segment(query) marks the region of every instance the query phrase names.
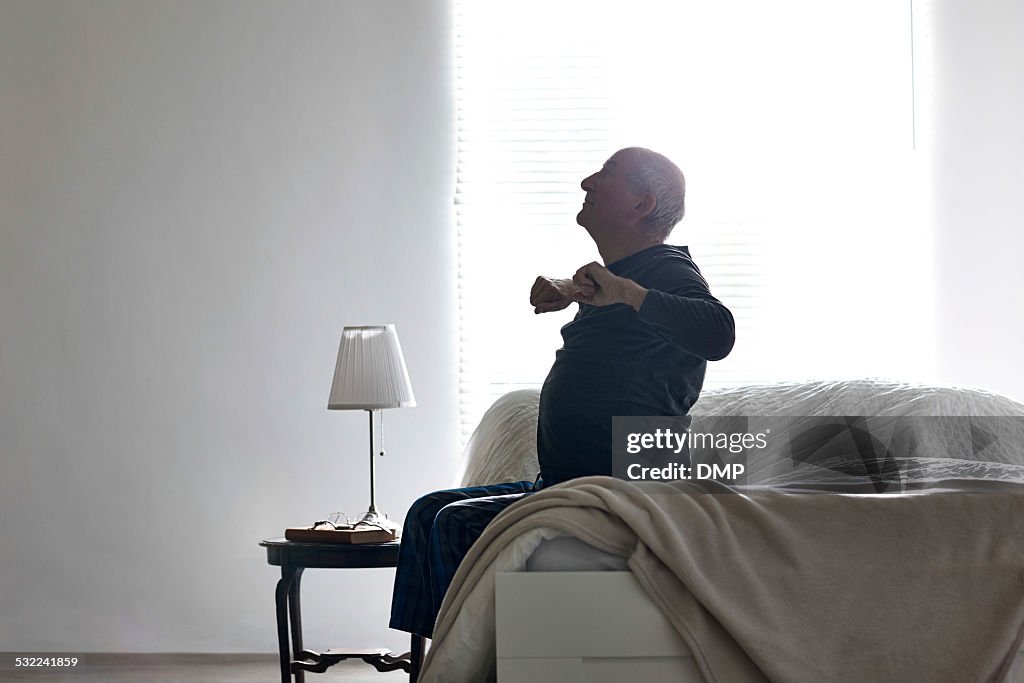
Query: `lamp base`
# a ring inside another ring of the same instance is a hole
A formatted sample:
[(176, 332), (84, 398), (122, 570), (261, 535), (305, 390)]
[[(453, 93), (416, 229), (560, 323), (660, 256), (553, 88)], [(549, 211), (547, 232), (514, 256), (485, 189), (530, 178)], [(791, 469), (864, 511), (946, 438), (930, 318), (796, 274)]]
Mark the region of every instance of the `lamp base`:
[(383, 515), (374, 510), (370, 510), (359, 515), (355, 523), (356, 525), (363, 524), (380, 527), (393, 532), (396, 534), (401, 531), (401, 527)]

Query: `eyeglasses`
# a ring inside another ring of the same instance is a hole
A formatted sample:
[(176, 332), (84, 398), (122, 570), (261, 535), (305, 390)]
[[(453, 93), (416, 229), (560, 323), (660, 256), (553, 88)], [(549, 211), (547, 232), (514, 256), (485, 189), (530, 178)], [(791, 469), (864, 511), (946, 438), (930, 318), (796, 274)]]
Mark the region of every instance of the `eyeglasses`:
[(363, 520), (355, 522), (351, 521), (345, 513), (341, 512), (335, 512), (328, 515), (326, 519), (317, 521), (308, 528), (311, 530), (333, 530), (337, 531), (348, 530), (353, 530), (360, 527), (372, 527), (384, 530), (389, 530), (385, 526), (376, 522)]
[(349, 530), (354, 528), (355, 524), (349, 520), (346, 514), (342, 512), (335, 512), (328, 515), (326, 519), (321, 520), (314, 522), (310, 529), (315, 530), (322, 526), (335, 530)]

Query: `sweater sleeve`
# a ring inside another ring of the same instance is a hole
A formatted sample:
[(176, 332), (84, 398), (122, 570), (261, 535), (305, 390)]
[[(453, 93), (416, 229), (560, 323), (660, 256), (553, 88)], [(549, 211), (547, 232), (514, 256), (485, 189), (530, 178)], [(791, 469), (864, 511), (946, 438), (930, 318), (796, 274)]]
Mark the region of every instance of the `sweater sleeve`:
[(729, 354), (735, 342), (735, 321), (729, 309), (710, 294), (697, 292), (694, 287), (688, 287), (679, 295), (650, 288), (638, 313), (638, 319), (651, 327), (661, 336), (690, 354), (706, 360), (721, 360)]

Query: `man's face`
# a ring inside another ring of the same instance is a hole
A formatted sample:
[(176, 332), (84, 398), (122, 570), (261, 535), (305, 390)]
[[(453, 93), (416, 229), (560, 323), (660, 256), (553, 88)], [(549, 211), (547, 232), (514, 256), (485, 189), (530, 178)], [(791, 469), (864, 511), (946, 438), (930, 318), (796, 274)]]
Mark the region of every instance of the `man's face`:
[(631, 152), (623, 150), (613, 155), (604, 165), (601, 170), (585, 178), (581, 183), (581, 187), (586, 193), (583, 206), (577, 216), (577, 223), (586, 228), (592, 237), (610, 230), (618, 230), (629, 225), (632, 219), (631, 212), (640, 200), (640, 196), (629, 189), (626, 179), (635, 169), (636, 160)]

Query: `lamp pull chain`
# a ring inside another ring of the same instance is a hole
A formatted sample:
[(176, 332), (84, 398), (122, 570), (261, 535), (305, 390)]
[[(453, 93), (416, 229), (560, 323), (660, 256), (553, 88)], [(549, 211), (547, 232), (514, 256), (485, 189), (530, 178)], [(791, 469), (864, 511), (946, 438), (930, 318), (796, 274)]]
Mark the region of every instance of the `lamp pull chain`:
[(385, 453), (383, 440), (384, 436), (383, 419), (384, 411), (381, 409), (379, 418), (380, 430), (380, 436), (379, 441), (380, 451), (379, 455), (384, 457)]

